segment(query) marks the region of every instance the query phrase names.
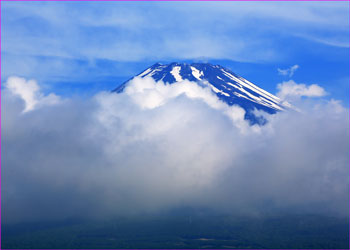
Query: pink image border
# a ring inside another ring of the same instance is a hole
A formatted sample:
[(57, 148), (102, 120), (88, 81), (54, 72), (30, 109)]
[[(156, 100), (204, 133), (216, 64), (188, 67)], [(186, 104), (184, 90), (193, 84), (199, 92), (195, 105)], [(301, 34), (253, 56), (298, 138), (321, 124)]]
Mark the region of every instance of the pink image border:
[[(221, 0), (217, 1), (213, 0), (169, 0), (165, 1), (161, 0), (0, 0), (0, 78), (1, 80), (2, 58), (1, 40), (2, 36), (1, 27), (2, 6), (1, 2), (346, 2), (350, 2), (349, 0), (334, 0), (332, 1), (326, 0), (269, 0)], [(1, 232), (2, 227), (1, 226), (1, 188), (1, 172), (2, 156), (1, 152), (2, 146), (0, 142), (0, 250), (2, 245)], [(349, 197), (349, 226), (350, 224), (350, 195)], [(0, 109), (0, 130), (1, 128), (1, 119), (2, 115), (1, 114), (2, 110)], [(0, 93), (0, 106), (1, 108), (1, 99), (2, 97)], [(350, 61), (350, 49), (349, 51), (349, 63)], [(2, 82), (0, 82), (0, 90), (2, 86)], [(349, 27), (350, 25), (350, 14), (349, 16)], [(349, 152), (349, 162), (350, 160), (350, 150)], [(1, 139), (1, 130), (0, 131), (0, 141)], [(350, 31), (349, 33), (349, 42), (350, 40)], [(350, 236), (349, 238), (349, 247), (350, 245)], [(350, 179), (350, 171), (349, 172), (349, 181)], [(349, 73), (350, 71), (350, 63), (349, 65)], [(349, 194), (350, 192), (350, 184), (349, 186)], [(239, 248), (234, 250), (240, 250)], [(350, 164), (348, 168), (350, 169)], [(44, 248), (40, 250), (45, 250)], [(349, 105), (350, 107), (350, 100)], [(349, 93), (350, 96), (350, 90)]]

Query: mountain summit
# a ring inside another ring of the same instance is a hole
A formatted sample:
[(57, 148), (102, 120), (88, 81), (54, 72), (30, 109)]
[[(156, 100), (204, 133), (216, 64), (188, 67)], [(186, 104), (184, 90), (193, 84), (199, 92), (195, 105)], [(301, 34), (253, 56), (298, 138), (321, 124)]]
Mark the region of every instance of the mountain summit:
[[(259, 123), (259, 124), (264, 123), (262, 119), (256, 116), (253, 111), (256, 110), (261, 110), (271, 114), (281, 111), (289, 107), (284, 102), (283, 105), (281, 99), (264, 90), (226, 68), (219, 65), (213, 65), (209, 63), (194, 63), (190, 64), (184, 63), (177, 63), (163, 64), (157, 63), (135, 76), (140, 77), (151, 77), (156, 81), (162, 81), (170, 84), (187, 80), (197, 82), (203, 85), (207, 85), (218, 97), (220, 99), (229, 105), (238, 105), (245, 109), (246, 113), (245, 118), (249, 120), (252, 124)], [(119, 93), (122, 92), (130, 80), (128, 80), (112, 91)]]

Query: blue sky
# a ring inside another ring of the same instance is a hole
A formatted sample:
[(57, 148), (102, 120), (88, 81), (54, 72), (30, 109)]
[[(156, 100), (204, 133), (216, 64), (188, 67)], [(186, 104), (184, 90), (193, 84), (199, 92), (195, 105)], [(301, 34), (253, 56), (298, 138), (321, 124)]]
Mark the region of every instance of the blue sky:
[[(328, 98), (341, 99), (346, 106), (349, 101), (349, 2), (102, 2), (1, 2), (1, 54), (2, 58), (1, 73), (2, 82), (12, 75), (36, 79), (45, 90), (63, 95), (90, 95), (102, 90), (110, 90), (154, 63), (159, 62), (167, 63), (174, 61), (206, 61), (222, 65), (269, 91), (276, 94), (276, 84), (292, 79), (298, 83), (317, 84), (323, 87), (329, 93)], [(277, 68), (285, 69), (294, 65), (300, 65), (292, 77), (278, 74)]]

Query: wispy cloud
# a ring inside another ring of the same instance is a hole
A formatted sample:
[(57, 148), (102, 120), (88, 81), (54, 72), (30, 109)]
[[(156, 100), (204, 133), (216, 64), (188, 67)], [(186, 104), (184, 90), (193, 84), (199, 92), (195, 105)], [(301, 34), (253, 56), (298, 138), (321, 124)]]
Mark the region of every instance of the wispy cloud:
[(285, 69), (283, 69), (278, 68), (278, 70), (277, 68), (279, 74), (285, 76), (287, 76), (292, 77), (297, 69), (299, 68), (299, 65), (294, 65), (289, 68)]
[[(338, 39), (347, 38), (348, 22), (347, 3), (280, 3), (276, 2), (252, 3), (247, 2), (243, 3), (234, 2), (228, 3), (136, 3), (127, 3), (115, 2), (102, 5), (94, 3), (77, 3), (71, 4), (50, 2), (45, 4), (37, 3), (25, 4), (7, 2), (3, 4), (4, 14), (3, 20), (5, 40), (2, 49), (7, 52), (33, 55), (84, 58), (101, 58), (114, 60), (131, 61), (149, 59), (153, 60), (171, 58), (195, 58), (200, 57), (223, 58), (241, 61), (270, 61), (276, 59), (282, 51), (276, 51), (275, 42), (276, 35), (281, 33), (288, 36), (303, 35), (316, 38), (314, 40), (331, 44)], [(266, 37), (266, 33), (272, 33), (271, 38)], [(253, 27), (255, 32), (246, 32)], [(267, 24), (274, 22), (273, 26)], [(228, 17), (223, 20), (222, 16)]]

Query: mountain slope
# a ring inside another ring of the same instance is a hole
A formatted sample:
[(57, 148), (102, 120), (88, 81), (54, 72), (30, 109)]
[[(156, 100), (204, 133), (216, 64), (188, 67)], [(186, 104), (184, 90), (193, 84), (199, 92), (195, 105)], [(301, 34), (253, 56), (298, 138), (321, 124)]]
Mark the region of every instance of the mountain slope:
[[(246, 119), (250, 120), (252, 124), (256, 123), (263, 124), (264, 120), (256, 116), (253, 112), (255, 109), (264, 111), (271, 114), (281, 111), (288, 107), (286, 103), (282, 104), (282, 100), (257, 86), (242, 77), (223, 67), (218, 65), (214, 65), (207, 63), (194, 63), (190, 64), (182, 63), (161, 64), (157, 63), (137, 75), (139, 77), (151, 77), (156, 81), (163, 81), (171, 84), (185, 80), (194, 81), (202, 85), (207, 85), (221, 100), (230, 105), (238, 105), (246, 110)], [(118, 93), (122, 92), (128, 83), (127, 81), (114, 90), (112, 90)]]

